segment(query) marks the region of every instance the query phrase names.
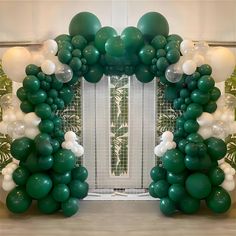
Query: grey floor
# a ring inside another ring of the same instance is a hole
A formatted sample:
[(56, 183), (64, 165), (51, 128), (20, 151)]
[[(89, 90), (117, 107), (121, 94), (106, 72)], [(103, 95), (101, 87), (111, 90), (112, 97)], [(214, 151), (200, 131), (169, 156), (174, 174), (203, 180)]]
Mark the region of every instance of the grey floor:
[(178, 214), (170, 218), (164, 217), (159, 210), (157, 201), (82, 201), (80, 204), (80, 212), (72, 218), (65, 218), (60, 214), (47, 216), (39, 214), (34, 208), (28, 213), (20, 216), (9, 213), (3, 204), (0, 204), (0, 236), (46, 236), (50, 235), (57, 236), (105, 236), (125, 235), (132, 236), (167, 236), (171, 235), (178, 236), (202, 236), (200, 235), (215, 236), (219, 235), (222, 236), (236, 236), (236, 205), (233, 206), (230, 212), (224, 215), (215, 215), (209, 212), (205, 207), (196, 215), (186, 215)]

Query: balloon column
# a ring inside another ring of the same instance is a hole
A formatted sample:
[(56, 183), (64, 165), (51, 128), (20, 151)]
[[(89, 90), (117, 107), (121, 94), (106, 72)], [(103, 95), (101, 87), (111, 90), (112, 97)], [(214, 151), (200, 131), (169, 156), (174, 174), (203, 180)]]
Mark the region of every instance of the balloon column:
[[(61, 210), (65, 216), (71, 216), (78, 211), (77, 199), (83, 199), (88, 194), (88, 185), (85, 181), (88, 174), (86, 168), (82, 166), (76, 166), (76, 157), (83, 155), (83, 147), (79, 145), (76, 135), (70, 131), (64, 134), (63, 123), (57, 112), (65, 108), (73, 99), (73, 89), (81, 76), (91, 84), (100, 81), (103, 75), (135, 75), (140, 82), (147, 83), (158, 77), (160, 81), (165, 87), (165, 96), (167, 100), (173, 102), (173, 107), (182, 112), (176, 123), (175, 133), (165, 132), (162, 136), (162, 141), (155, 149), (155, 154), (161, 156), (162, 164), (154, 167), (151, 171), (152, 182), (149, 188), (150, 195), (156, 198), (160, 198), (160, 209), (166, 215), (171, 215), (178, 210), (188, 214), (196, 213), (199, 208), (201, 200), (205, 200), (208, 207), (214, 212), (222, 213), (228, 210), (231, 204), (231, 199), (226, 190), (233, 190), (232, 176), (236, 173), (222, 161), (227, 151), (223, 138), (235, 129), (235, 123), (229, 124), (233, 119), (232, 111), (235, 107), (235, 102), (226, 96), (217, 102), (221, 95), (214, 83), (224, 81), (231, 74), (235, 65), (235, 59), (232, 53), (226, 48), (211, 48), (204, 42), (199, 42), (195, 44), (189, 40), (183, 40), (180, 36), (175, 34), (169, 35), (169, 28), (168, 23), (164, 16), (156, 12), (148, 12), (140, 18), (136, 27), (126, 27), (119, 36), (114, 28), (108, 26), (102, 27), (98, 18), (90, 12), (81, 12), (73, 17), (69, 26), (69, 34), (61, 34), (54, 40), (46, 40), (41, 50), (29, 52), (27, 49), (18, 47), (9, 49), (2, 58), (3, 68), (6, 74), (14, 81), (23, 84), (17, 91), (18, 102), (13, 103), (13, 96), (1, 101), (4, 111), (4, 119), (0, 126), (0, 131), (10, 135), (15, 139), (11, 146), (11, 154), (20, 163), (9, 165), (4, 171), (4, 189), (8, 191), (12, 189), (7, 196), (6, 203), (9, 210), (15, 213), (23, 213), (30, 207), (32, 200), (37, 200), (39, 211), (48, 214)], [(222, 112), (228, 113), (225, 118)], [(220, 136), (223, 130), (224, 136)]]

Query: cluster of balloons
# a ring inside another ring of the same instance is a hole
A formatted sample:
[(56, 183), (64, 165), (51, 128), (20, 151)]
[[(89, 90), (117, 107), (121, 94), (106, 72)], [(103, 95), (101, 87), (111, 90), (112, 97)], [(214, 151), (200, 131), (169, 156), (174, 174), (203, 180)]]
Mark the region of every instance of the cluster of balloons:
[(73, 131), (69, 131), (65, 133), (64, 137), (65, 141), (62, 143), (62, 147), (65, 149), (71, 150), (74, 154), (76, 157), (80, 157), (83, 156), (84, 152), (84, 150), (83, 146), (78, 143), (78, 139), (76, 134)]
[(165, 131), (161, 136), (161, 141), (154, 149), (154, 154), (159, 157), (162, 157), (166, 152), (168, 150), (176, 148), (176, 144), (173, 140), (174, 136), (172, 132), (168, 131)]
[(226, 159), (223, 159), (219, 161), (219, 166), (223, 171), (225, 175), (225, 178), (221, 185), (222, 187), (228, 191), (233, 191), (235, 188), (235, 181), (234, 177), (236, 173), (235, 169), (228, 163), (224, 160)]
[(8, 164), (2, 169), (3, 180), (2, 183), (2, 187), (4, 191), (11, 191), (16, 185), (12, 177), (13, 176), (13, 172), (18, 168), (18, 164), (16, 162), (12, 162)]
[(14, 139), (26, 136), (27, 137), (33, 139), (40, 133), (38, 126), (40, 124), (41, 120), (35, 113), (35, 112), (26, 113), (22, 112), (19, 105), (19, 101), (15, 95), (11, 94), (6, 94), (0, 98), (0, 105), (2, 109), (3, 114), (2, 119), (3, 121), (0, 122), (0, 131), (2, 134), (6, 134), (10, 136), (10, 137)]

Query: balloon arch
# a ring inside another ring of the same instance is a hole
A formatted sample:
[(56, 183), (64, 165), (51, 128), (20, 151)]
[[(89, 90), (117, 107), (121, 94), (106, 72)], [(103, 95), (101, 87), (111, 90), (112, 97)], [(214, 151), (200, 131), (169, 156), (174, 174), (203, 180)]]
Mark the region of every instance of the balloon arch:
[(92, 83), (100, 81), (103, 75), (135, 75), (140, 82), (147, 83), (158, 77), (160, 81), (165, 87), (165, 96), (181, 114), (177, 120), (174, 134), (169, 131), (163, 133), (160, 144), (156, 146), (154, 151), (157, 156), (161, 157), (161, 164), (154, 167), (151, 171), (152, 182), (149, 187), (149, 192), (152, 197), (160, 199), (160, 210), (166, 215), (171, 215), (178, 211), (189, 214), (197, 212), (200, 207), (200, 203), (203, 199), (213, 212), (220, 213), (226, 212), (231, 207), (231, 199), (228, 192), (234, 189), (233, 175), (236, 171), (223, 160), (227, 150), (225, 143), (222, 139), (236, 130), (234, 119), (235, 98), (229, 95), (222, 95), (214, 83), (223, 81), (231, 75), (235, 65), (235, 60), (233, 55), (228, 49), (220, 47), (211, 49), (206, 42), (199, 42), (194, 44), (191, 40), (184, 40), (176, 34), (169, 35), (169, 28), (167, 20), (160, 13), (154, 12), (147, 13), (140, 18), (136, 27), (126, 27), (119, 37), (114, 27), (102, 27), (98, 18), (90, 12), (81, 12), (72, 18), (69, 28), (69, 35), (60, 35), (54, 40), (45, 41), (41, 50), (36, 52), (30, 52), (24, 48), (17, 47), (7, 50), (2, 59), (3, 70), (12, 80), (24, 83), (17, 91), (18, 101), (14, 96), (6, 95), (1, 100), (3, 111), (3, 121), (0, 126), (0, 131), (12, 136), (14, 140), (11, 146), (11, 153), (14, 158), (12, 163), (8, 164), (2, 171), (4, 178), (2, 187), (5, 191), (9, 191), (6, 201), (7, 208), (12, 212), (17, 213), (25, 212), (30, 206), (33, 200), (37, 200), (38, 208), (42, 213), (49, 214), (61, 210), (65, 216), (73, 216), (78, 210), (78, 199), (82, 199), (87, 196), (89, 186), (86, 181), (88, 174), (86, 168), (82, 166), (76, 166), (76, 159), (83, 154), (83, 147), (79, 144), (75, 133), (71, 131), (63, 133), (63, 122), (56, 111), (64, 109), (73, 99), (73, 88), (81, 77)]

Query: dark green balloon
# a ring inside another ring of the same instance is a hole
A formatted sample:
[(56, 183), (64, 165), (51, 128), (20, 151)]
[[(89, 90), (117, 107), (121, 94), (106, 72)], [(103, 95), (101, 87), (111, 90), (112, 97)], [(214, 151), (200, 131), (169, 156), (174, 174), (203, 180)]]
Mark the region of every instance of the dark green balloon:
[(169, 32), (169, 26), (167, 21), (165, 17), (159, 13), (157, 12), (149, 12), (145, 14), (144, 14), (139, 20), (137, 25), (138, 29), (142, 32), (146, 40), (150, 41), (157, 35), (162, 35), (166, 37), (168, 36)]
[(197, 133), (192, 133), (187, 136), (187, 141), (194, 143), (203, 143), (204, 141), (202, 137), (202, 136)]
[(43, 213), (44, 214), (50, 214), (54, 213), (60, 209), (60, 203), (55, 200), (52, 196), (53, 195), (47, 195), (46, 197), (38, 200), (37, 204), (39, 211)]
[(169, 184), (181, 184), (185, 183), (186, 177), (187, 179), (187, 172), (185, 171), (182, 172), (177, 174), (171, 172), (167, 172), (167, 180)]
[(35, 138), (36, 139), (34, 139), (36, 144), (42, 142), (46, 141), (50, 141), (51, 139), (50, 135), (46, 133), (42, 133), (38, 134)]
[(166, 38), (162, 35), (158, 35), (154, 37), (151, 43), (151, 44), (156, 50), (160, 49), (164, 49), (166, 44), (167, 44), (167, 42)]
[(12, 177), (16, 185), (25, 185), (29, 176), (30, 176), (30, 172), (27, 168), (23, 166), (19, 166), (13, 173)]
[(70, 61), (69, 65), (74, 72), (76, 72), (80, 71), (82, 67), (82, 63), (80, 59), (81, 58), (76, 57), (72, 57), (71, 61)]
[(73, 47), (70, 41), (62, 41), (58, 43), (58, 48), (59, 52), (61, 50), (67, 50), (71, 52), (72, 52), (73, 48)]
[(28, 101), (22, 101), (20, 105), (21, 110), (25, 113), (33, 112), (34, 111), (34, 107), (33, 104)]
[(25, 71), (27, 76), (28, 75), (37, 75), (41, 70), (39, 69), (41, 68), (33, 64), (29, 64), (28, 66), (27, 64)]
[(152, 196), (154, 198), (158, 198), (158, 197), (155, 191), (154, 191), (156, 183), (157, 182), (153, 182), (149, 185), (148, 189), (150, 196)]
[(43, 156), (48, 156), (52, 154), (53, 150), (52, 146), (50, 142), (51, 141), (44, 140), (46, 141), (38, 142), (36, 145), (36, 149), (39, 154)]
[(109, 38), (117, 36), (117, 33), (115, 29), (111, 27), (107, 26), (105, 27), (103, 27), (99, 29), (95, 36), (95, 40), (94, 42), (96, 47), (99, 51), (99, 52), (104, 54), (106, 52), (105, 49), (105, 44)]
[(198, 131), (199, 127), (199, 125), (197, 121), (195, 120), (187, 120), (184, 124), (184, 128), (187, 133), (196, 133)]
[(185, 147), (188, 143), (189, 142), (185, 139), (183, 139), (179, 141), (178, 146), (178, 147), (181, 152), (185, 152)]
[(206, 155), (201, 155), (199, 159), (200, 161), (200, 170), (206, 172), (208, 172), (210, 168), (211, 168), (213, 164), (211, 159), (209, 155), (205, 154)]
[(156, 54), (156, 52), (155, 48), (150, 45), (146, 44), (140, 51), (139, 53), (139, 57), (142, 62), (147, 65), (149, 65), (153, 62), (152, 61)]
[(38, 125), (40, 131), (43, 133), (51, 133), (54, 129), (54, 125), (53, 121), (49, 120), (42, 120), (39, 125), (39, 127)]
[(65, 86), (60, 90), (59, 91), (59, 97), (63, 100), (65, 105), (66, 105), (70, 104), (74, 96), (74, 91), (68, 87), (66, 86)]
[(211, 76), (205, 75), (201, 77), (198, 81), (198, 86), (199, 90), (206, 93), (213, 89), (215, 84), (215, 82)]
[(96, 64), (92, 66), (91, 66), (89, 70), (84, 76), (85, 80), (91, 83), (96, 83), (100, 81), (103, 75), (103, 67), (97, 64)]
[(209, 177), (212, 184), (213, 185), (217, 186), (221, 184), (222, 184), (223, 180), (224, 182), (225, 176), (224, 172), (221, 168), (217, 167), (212, 167), (214, 168), (211, 168), (208, 174)]
[(227, 152), (227, 147), (224, 141), (220, 139), (213, 137), (210, 138), (204, 141), (205, 142), (207, 146), (207, 151), (210, 156), (213, 160), (219, 160), (225, 156)]
[(202, 76), (205, 75), (211, 75), (212, 71), (212, 69), (210, 65), (206, 64), (203, 64), (205, 65), (201, 65), (198, 69), (198, 71)]
[(89, 45), (85, 47), (83, 51), (83, 55), (85, 59), (86, 59), (88, 64), (91, 65), (95, 64), (99, 59), (100, 54), (97, 48), (96, 49), (93, 45)]
[(69, 50), (65, 49), (62, 49), (58, 51), (58, 55), (57, 55), (60, 62), (64, 64), (66, 64), (71, 60), (72, 56), (71, 52)]
[(175, 100), (178, 96), (178, 90), (177, 92), (176, 86), (167, 86), (164, 91), (164, 96), (166, 100), (171, 102)]
[(169, 65), (169, 64), (166, 58), (164, 57), (160, 57), (157, 61), (156, 65), (158, 70), (162, 72), (164, 72), (167, 68)]
[(38, 159), (38, 165), (41, 170), (48, 170), (52, 167), (53, 163), (53, 158), (50, 154), (49, 156), (40, 156)]
[(37, 91), (38, 89), (39, 91), (40, 86), (40, 82), (36, 76), (30, 75), (28, 77), (27, 75), (23, 81), (23, 86), (27, 91), (32, 92), (32, 93)]
[(211, 102), (212, 101), (217, 101), (221, 95), (221, 92), (219, 88), (215, 87), (211, 90), (210, 95)]
[(16, 159), (22, 161), (24, 161), (31, 152), (33, 150), (34, 144), (33, 146), (33, 141), (30, 139), (25, 137), (21, 137), (23, 138), (16, 139), (12, 142), (10, 150), (12, 156)]
[(175, 202), (180, 202), (186, 194), (186, 192), (185, 187), (181, 184), (174, 184), (172, 185), (171, 185), (168, 191), (168, 195), (171, 200)]
[(81, 35), (89, 41), (93, 41), (95, 37), (95, 35), (101, 27), (101, 24), (98, 18), (93, 14), (89, 12), (80, 12), (72, 18), (72, 19), (69, 26), (69, 32), (71, 36), (80, 35)]
[(185, 152), (187, 155), (196, 156), (198, 155), (198, 145), (194, 143), (193, 143), (189, 142), (191, 143), (186, 144), (185, 148)]
[(79, 181), (83, 182), (87, 179), (88, 175), (88, 173), (87, 169), (83, 166), (80, 165), (80, 166), (73, 169), (72, 172), (72, 178), (77, 180), (81, 180)]
[(185, 164), (186, 168), (192, 171), (195, 171), (200, 170), (201, 165), (200, 160), (201, 159), (197, 156), (186, 155), (185, 158)]
[(125, 45), (125, 49), (129, 52), (135, 52), (141, 48), (144, 43), (143, 35), (141, 31), (138, 28), (131, 26), (124, 29), (121, 34), (121, 38), (123, 41)]
[(82, 182), (78, 180), (72, 180), (68, 185), (70, 189), (71, 194), (69, 194), (73, 197), (80, 199), (82, 199), (86, 197), (88, 193), (89, 186), (87, 182)]
[(47, 174), (40, 173), (36, 173), (36, 174), (31, 175), (27, 181), (26, 186), (26, 190), (29, 195), (33, 198), (36, 199), (40, 199), (46, 197), (47, 195), (50, 191), (52, 187), (52, 182), (50, 178)]
[(180, 44), (183, 40), (182, 37), (176, 34), (172, 34), (168, 36), (167, 39), (168, 43), (170, 41), (176, 41)]
[(175, 49), (171, 49), (173, 50), (169, 50), (167, 53), (166, 57), (169, 63), (173, 64), (178, 62), (180, 58), (180, 54), (179, 50)]
[(148, 67), (144, 65), (140, 65), (136, 68), (135, 73), (136, 77), (140, 82), (147, 83), (153, 80), (154, 79), (154, 75), (150, 72)]
[(75, 166), (76, 160), (75, 156), (72, 151), (65, 149), (59, 149), (54, 155), (54, 159), (53, 170), (57, 172), (62, 174), (66, 172), (71, 171)]
[(25, 167), (30, 170), (30, 172), (34, 173), (37, 172), (41, 171), (41, 169), (38, 164), (38, 158), (36, 153), (34, 152), (32, 152), (27, 158), (24, 164), (25, 164)]
[(34, 105), (45, 102), (46, 98), (47, 98), (47, 94), (44, 90), (40, 89), (39, 90), (33, 93), (27, 93), (27, 97), (30, 103), (34, 104)]
[(154, 192), (158, 198), (162, 198), (167, 196), (168, 194), (169, 185), (167, 181), (163, 179), (158, 181), (157, 181), (154, 186)]
[(82, 36), (81, 35), (77, 35), (73, 37), (71, 41), (72, 44), (75, 49), (78, 49), (83, 50), (87, 44), (87, 40)]
[(176, 41), (171, 41), (166, 44), (165, 49), (167, 51), (174, 50), (178, 50), (178, 52), (180, 48), (180, 44)]
[(28, 100), (27, 99), (27, 93), (25, 88), (23, 87), (19, 87), (21, 88), (17, 89), (17, 93), (16, 94), (18, 98), (22, 101)]
[(187, 117), (190, 119), (195, 119), (201, 115), (203, 111), (203, 110), (202, 106), (196, 103), (192, 103), (188, 105), (186, 112)]
[(120, 57), (124, 55), (125, 53), (125, 45), (124, 43), (120, 37), (121, 36), (117, 36), (109, 38), (105, 44), (105, 50), (107, 53), (108, 54), (114, 57)]
[(216, 111), (217, 107), (217, 105), (215, 101), (211, 101), (203, 107), (204, 111), (204, 112), (213, 113)]
[(11, 190), (7, 196), (6, 201), (6, 205), (8, 209), (9, 210), (14, 213), (23, 213), (28, 210), (32, 202), (32, 200), (28, 194), (26, 192), (24, 188), (20, 187), (16, 187), (12, 190)]
[(197, 173), (192, 174), (187, 178), (186, 183), (186, 189), (189, 194), (194, 198), (199, 199), (203, 199), (207, 197), (211, 192), (211, 183), (207, 175), (201, 173), (195, 172)]
[(166, 197), (164, 199), (163, 197), (160, 201), (160, 209), (163, 214), (167, 216), (171, 216), (172, 215), (176, 212), (176, 208), (175, 204), (170, 198)]
[(156, 56), (158, 60), (160, 57), (165, 57), (166, 55), (166, 51), (163, 49), (158, 49), (156, 52)]
[(69, 184), (67, 183), (71, 182), (71, 172), (69, 171), (67, 172), (66, 172), (62, 174), (60, 174), (56, 172), (52, 172), (51, 175), (52, 180), (54, 184)]
[(79, 201), (75, 198), (69, 198), (69, 199), (61, 204), (62, 211), (64, 215), (64, 216), (69, 217), (77, 213), (79, 209), (78, 202)]
[(194, 89), (196, 90), (192, 91), (191, 96), (191, 98), (194, 103), (199, 103), (197, 104), (203, 105), (208, 103), (210, 99), (210, 94), (208, 93), (202, 92), (202, 91), (198, 89)]
[(219, 186), (219, 187), (214, 188), (206, 200), (206, 203), (209, 209), (210, 209), (215, 213), (224, 213), (228, 211), (231, 205), (231, 200), (230, 196), (226, 190)]
[(187, 214), (193, 214), (197, 212), (200, 208), (200, 200), (187, 195), (188, 196), (186, 196), (180, 201), (179, 206), (180, 210), (184, 213)]
[(40, 117), (42, 119), (47, 119), (51, 117), (52, 113), (51, 107), (47, 104), (45, 103), (41, 103), (37, 105), (35, 109), (35, 111), (36, 115)]
[(182, 172), (185, 168), (184, 161), (184, 157), (183, 153), (182, 153), (177, 149), (171, 149), (166, 152), (162, 158), (163, 166), (167, 171), (177, 174)]
[(52, 190), (52, 195), (54, 199), (58, 202), (62, 202), (66, 201), (69, 197), (70, 195), (70, 191), (67, 185), (63, 184), (57, 184), (57, 186), (56, 184)]
[(150, 175), (153, 181), (156, 181), (154, 182), (161, 180), (166, 179), (166, 173), (167, 173), (165, 169), (164, 168), (159, 166), (156, 166), (152, 168), (150, 172)]

